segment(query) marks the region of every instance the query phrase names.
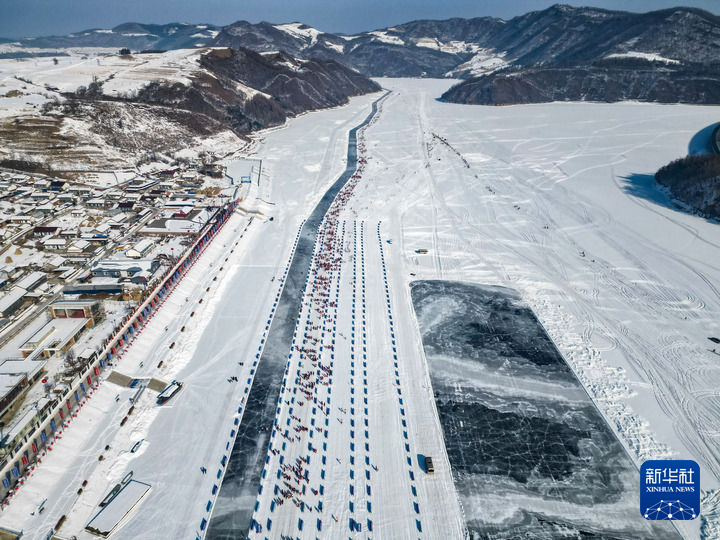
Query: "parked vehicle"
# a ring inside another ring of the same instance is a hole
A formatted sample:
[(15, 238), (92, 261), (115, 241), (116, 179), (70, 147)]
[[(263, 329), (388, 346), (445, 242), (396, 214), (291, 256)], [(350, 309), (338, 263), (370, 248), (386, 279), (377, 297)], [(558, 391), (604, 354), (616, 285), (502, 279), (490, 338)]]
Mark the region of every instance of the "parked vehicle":
[(180, 391), (183, 385), (183, 383), (173, 380), (163, 391), (158, 394), (157, 400), (157, 404), (162, 405), (170, 399)]

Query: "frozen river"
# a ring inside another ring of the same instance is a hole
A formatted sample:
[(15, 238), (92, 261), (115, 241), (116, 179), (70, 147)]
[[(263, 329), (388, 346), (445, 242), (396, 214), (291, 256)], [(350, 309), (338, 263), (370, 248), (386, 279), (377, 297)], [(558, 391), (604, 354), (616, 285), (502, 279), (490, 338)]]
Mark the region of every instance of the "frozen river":
[(551, 540), (562, 538), (680, 538), (670, 523), (655, 523), (644, 520), (638, 511), (639, 478), (637, 470), (529, 308), (512, 289), (448, 281), (433, 280), (412, 282), (412, 293), (453, 475), (472, 538), (530, 538)]

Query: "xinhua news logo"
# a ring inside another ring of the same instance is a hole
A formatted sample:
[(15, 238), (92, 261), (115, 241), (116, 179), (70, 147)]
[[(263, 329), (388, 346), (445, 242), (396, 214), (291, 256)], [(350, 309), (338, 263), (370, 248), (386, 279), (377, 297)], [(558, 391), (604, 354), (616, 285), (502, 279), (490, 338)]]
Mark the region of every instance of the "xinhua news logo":
[(646, 520), (693, 520), (700, 514), (700, 470), (698, 464), (692, 460), (648, 460), (643, 463), (640, 470), (640, 511)]

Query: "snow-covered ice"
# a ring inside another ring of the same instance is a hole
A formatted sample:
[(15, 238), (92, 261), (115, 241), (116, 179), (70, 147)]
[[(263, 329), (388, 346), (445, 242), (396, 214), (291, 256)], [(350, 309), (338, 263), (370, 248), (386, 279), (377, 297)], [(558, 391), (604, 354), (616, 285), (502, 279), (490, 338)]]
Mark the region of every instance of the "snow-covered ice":
[[(393, 240), (394, 274), (400, 280), (443, 278), (507, 286), (521, 292), (635, 461), (666, 456), (695, 459), (702, 466), (704, 489), (717, 488), (719, 475), (717, 426), (720, 373), (708, 336), (718, 336), (720, 306), (718, 225), (676, 209), (654, 186), (650, 175), (662, 165), (686, 154), (691, 137), (707, 124), (708, 114), (717, 108), (626, 103), (609, 105), (567, 103), (506, 107), (469, 106), (441, 103), (434, 100), (450, 83), (437, 81), (383, 80), (383, 85), (396, 91), (385, 103), (386, 114), (367, 134), (370, 159), (365, 181), (357, 187), (353, 201), (358, 215), (383, 219)], [(411, 311), (398, 313), (399, 320), (412, 317)], [(697, 522), (683, 524), (696, 534)], [(414, 253), (421, 248), (429, 250), (427, 256)]]

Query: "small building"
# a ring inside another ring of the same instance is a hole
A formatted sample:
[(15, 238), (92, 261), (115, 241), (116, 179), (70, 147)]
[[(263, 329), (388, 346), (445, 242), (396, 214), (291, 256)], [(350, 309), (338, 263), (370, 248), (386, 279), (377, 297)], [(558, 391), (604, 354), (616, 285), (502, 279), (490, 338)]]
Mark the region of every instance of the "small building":
[(72, 276), (76, 271), (76, 269), (72, 267), (68, 267), (65, 266), (58, 268), (57, 271), (61, 272), (57, 278), (63, 282), (71, 278)]
[(183, 194), (183, 197), (175, 197), (165, 202), (164, 207), (167, 208), (183, 208), (189, 211), (193, 209), (199, 203), (195, 197), (189, 197), (188, 194)]
[[(100, 261), (94, 264), (91, 270), (93, 277), (133, 278), (146, 279), (154, 273), (159, 266), (159, 261), (147, 259), (122, 260), (118, 259), (109, 259), (111, 260)], [(137, 283), (135, 279), (130, 280)]]
[(48, 202), (40, 205), (35, 208), (35, 211), (44, 214), (51, 214), (56, 210), (56, 206), (52, 202)]
[(34, 353), (49, 358), (55, 354), (65, 352), (74, 345), (77, 339), (84, 329), (92, 327), (93, 323), (92, 319), (82, 318), (66, 318), (62, 319), (55, 318), (51, 319), (28, 339), (19, 349), (25, 359), (34, 354)]
[(149, 179), (142, 177), (137, 177), (132, 180), (124, 187), (127, 192), (138, 192), (143, 191), (149, 188), (158, 183), (158, 180), (154, 178), (153, 179)]
[(21, 278), (24, 272), (21, 268), (19, 268), (16, 264), (10, 263), (11, 264), (6, 264), (1, 267), (0, 268), (1, 269), (7, 272), (9, 281), (17, 280)]
[(25, 375), (16, 375), (0, 374), (0, 418), (10, 408), (15, 400), (22, 392), (29, 382)]
[(100, 235), (107, 235), (111, 231), (111, 227), (109, 223), (101, 223), (101, 224), (93, 228), (92, 231), (93, 232), (95, 236)]
[(115, 230), (121, 229), (125, 224), (128, 218), (128, 214), (122, 213), (118, 213), (110, 218), (108, 222), (110, 229)]
[(79, 239), (72, 243), (67, 249), (67, 254), (75, 254), (84, 253), (91, 246), (89, 242), (83, 239)]
[(63, 294), (66, 296), (81, 295), (98, 295), (117, 294), (123, 292), (123, 287), (118, 281), (108, 283), (80, 283), (72, 285), (66, 285), (63, 289)]
[(83, 318), (90, 319), (93, 325), (98, 321), (100, 312), (100, 304), (96, 301), (57, 301), (48, 307), (51, 318)]
[(26, 303), (35, 303), (39, 301), (43, 296), (43, 292), (39, 289), (34, 291), (28, 292), (23, 296), (23, 301)]
[(181, 208), (185, 215), (179, 214), (180, 209), (176, 208), (171, 210), (168, 209), (163, 216), (152, 220), (137, 233), (142, 236), (159, 235), (165, 236), (176, 235), (191, 235), (199, 232), (211, 218), (215, 214), (207, 210)]
[(0, 297), (0, 315), (4, 317), (8, 317), (15, 313), (20, 306), (22, 305), (24, 297), (27, 291), (19, 287), (15, 287)]
[(86, 204), (89, 208), (93, 208), (100, 209), (105, 207), (106, 203), (104, 199), (100, 198), (95, 198), (88, 200)]
[(52, 237), (41, 240), (41, 243), (45, 248), (50, 250), (61, 251), (65, 250), (68, 243), (68, 241), (66, 238), (58, 237)]
[(86, 197), (92, 194), (92, 188), (85, 186), (75, 184), (77, 185), (72, 185), (67, 189), (71, 193), (82, 197)]
[(46, 263), (48, 265), (47, 266), (56, 271), (61, 269), (61, 267), (66, 263), (65, 259), (61, 256), (57, 255), (53, 257)]
[(34, 191), (30, 194), (29, 198), (35, 201), (43, 201), (50, 200), (53, 196), (52, 194), (44, 191)]
[(110, 239), (109, 235), (97, 233), (91, 236), (85, 236), (80, 239), (86, 241), (93, 246), (102, 246), (106, 244)]
[(63, 194), (59, 194), (57, 198), (59, 202), (75, 204), (77, 200), (77, 197), (71, 194), (67, 193), (61, 193)]
[(143, 239), (125, 252), (126, 256), (130, 258), (136, 259), (140, 259), (144, 257), (151, 252), (154, 247), (154, 242), (150, 239)]
[(0, 375), (16, 375), (25, 376), (30, 384), (36, 381), (40, 376), (44, 367), (46, 366), (47, 361), (41, 357), (39, 358), (34, 357), (29, 359), (18, 356), (4, 359), (0, 359)]
[(97, 357), (98, 353), (97, 351), (91, 348), (86, 348), (77, 354), (77, 358), (87, 364), (93, 361)]
[(45, 273), (39, 271), (35, 271), (25, 276), (15, 284), (16, 286), (26, 290), (27, 291), (31, 291), (38, 287), (42, 283), (46, 281), (47, 277)]
[(163, 192), (168, 192), (173, 191), (175, 187), (175, 183), (173, 182), (164, 181), (157, 184), (157, 185), (158, 190), (165, 191)]
[(39, 226), (34, 228), (32, 233), (34, 237), (39, 237), (52, 236), (56, 235), (59, 231), (59, 227), (55, 226)]
[(8, 217), (6, 221), (10, 224), (28, 224), (32, 223), (37, 220), (33, 216), (29, 215), (24, 215), (16, 215)]
[(52, 180), (49, 185), (49, 189), (52, 191), (63, 191), (67, 189), (69, 185), (66, 181), (62, 180)]
[(50, 181), (46, 179), (42, 178), (35, 178), (32, 183), (36, 188), (43, 189), (48, 189), (50, 186)]
[(122, 201), (118, 203), (117, 208), (123, 212), (132, 211), (135, 206), (136, 202), (134, 201), (129, 200), (127, 201)]

